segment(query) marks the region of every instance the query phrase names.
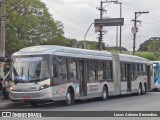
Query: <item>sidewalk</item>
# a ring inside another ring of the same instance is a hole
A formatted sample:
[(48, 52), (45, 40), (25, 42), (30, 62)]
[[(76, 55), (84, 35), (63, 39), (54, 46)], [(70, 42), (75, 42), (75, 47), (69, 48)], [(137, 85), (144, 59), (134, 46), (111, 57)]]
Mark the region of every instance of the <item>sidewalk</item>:
[(0, 109), (7, 108), (10, 106), (11, 106), (11, 105), (13, 102), (9, 100), (5, 100), (3, 97), (1, 90), (0, 93)]
[(13, 105), (13, 102), (9, 100), (5, 100), (4, 98), (0, 98), (0, 111), (2, 109), (9, 108), (13, 107), (12, 103)]
[(10, 100), (8, 100), (4, 99), (2, 94), (0, 91), (0, 110), (4, 109), (15, 108), (19, 106), (24, 104), (24, 102), (13, 102)]

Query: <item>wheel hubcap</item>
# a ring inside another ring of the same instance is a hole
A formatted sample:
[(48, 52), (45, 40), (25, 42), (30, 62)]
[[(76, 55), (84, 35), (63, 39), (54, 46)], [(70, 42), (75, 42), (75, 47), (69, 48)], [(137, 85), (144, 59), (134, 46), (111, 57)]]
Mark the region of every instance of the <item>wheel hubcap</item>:
[(67, 103), (70, 104), (71, 104), (71, 94), (69, 93), (67, 93)]
[(141, 94), (141, 88), (139, 88), (139, 94)]
[(106, 90), (104, 88), (103, 94), (103, 98), (106, 99), (107, 93), (106, 95)]

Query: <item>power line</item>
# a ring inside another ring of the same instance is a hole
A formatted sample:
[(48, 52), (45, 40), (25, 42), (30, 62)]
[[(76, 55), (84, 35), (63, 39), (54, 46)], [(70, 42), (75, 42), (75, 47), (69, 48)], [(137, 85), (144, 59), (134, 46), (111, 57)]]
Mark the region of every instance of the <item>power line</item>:
[[(70, 24), (64, 24), (64, 26), (69, 26), (73, 28), (76, 28), (74, 29), (71, 30), (71, 28), (69, 31), (69, 28), (65, 29), (65, 34), (66, 32), (72, 35), (76, 36), (76, 39), (78, 35), (80, 38), (79, 33), (82, 35), (81, 37), (81, 39), (83, 35), (82, 34), (81, 32), (73, 33), (74, 30), (75, 32), (75, 29), (83, 29), (84, 30), (87, 28), (81, 25), (80, 24), (80, 23), (63, 14), (59, 11), (54, 8), (50, 8), (52, 9), (61, 15), (74, 23), (75, 24), (79, 26), (77, 27), (73, 26)], [(73, 32), (71, 32), (71, 31), (72, 31)], [(77, 33), (78, 33), (78, 34), (77, 35)]]
[(132, 2), (129, 3), (123, 0), (122, 0), (124, 4), (126, 4), (133, 7), (133, 8), (137, 8), (137, 6), (133, 4), (130, 3)]
[[(136, 36), (139, 37), (151, 37), (149, 36)], [(108, 37), (117, 37), (115, 36), (105, 36)], [(133, 37), (131, 36), (121, 36), (124, 37)]]
[(155, 21), (157, 22), (145, 23), (142, 24), (156, 24), (160, 23), (160, 21)]
[[(131, 6), (132, 8), (127, 8), (131, 10), (136, 11), (137, 10), (137, 8), (142, 9), (141, 7), (138, 7), (137, 5), (132, 4), (125, 1), (124, 0), (122, 0), (124, 4), (124, 5), (126, 4), (127, 5)], [(160, 15), (156, 14), (153, 11), (151, 11), (152, 14), (150, 14), (150, 16), (154, 16), (154, 17), (150, 17), (151, 19), (154, 19), (156, 17), (158, 18), (156, 20), (159, 20), (160, 19)], [(147, 15), (148, 17), (149, 15)], [(123, 6), (126, 7), (126, 6)], [(144, 7), (143, 8), (144, 8)], [(146, 8), (145, 8), (146, 9)]]
[[(79, 37), (83, 37), (79, 35), (79, 33), (75, 32), (77, 33), (73, 33), (73, 31), (66, 30), (67, 32), (68, 33), (73, 35), (77, 37), (78, 36)], [(82, 33), (81, 32), (81, 34), (82, 34)]]
[(59, 11), (54, 8), (50, 8), (52, 9), (58, 13), (64, 16), (69, 20), (81, 27), (85, 28), (86, 30), (86, 27), (82, 25), (80, 25), (80, 23), (69, 17)]

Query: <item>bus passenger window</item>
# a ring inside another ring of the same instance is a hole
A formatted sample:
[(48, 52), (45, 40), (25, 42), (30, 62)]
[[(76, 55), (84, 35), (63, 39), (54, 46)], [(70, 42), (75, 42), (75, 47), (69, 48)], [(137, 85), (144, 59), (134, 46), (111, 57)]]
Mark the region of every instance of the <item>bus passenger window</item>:
[(95, 70), (95, 61), (91, 60), (88, 60), (87, 63), (88, 76), (88, 80), (91, 81), (95, 81), (95, 75), (96, 77)]
[(54, 66), (53, 64), (53, 69), (54, 81), (59, 84), (61, 84), (65, 82), (67, 82), (67, 75), (68, 77), (67, 72), (67, 59), (63, 57), (56, 57), (53, 62)]
[(106, 80), (113, 80), (112, 73), (112, 62), (110, 61), (107, 61), (103, 62), (103, 79)]
[(62, 70), (62, 74), (61, 72), (63, 81), (68, 81), (69, 77), (68, 79), (68, 74), (67, 69), (68, 71), (67, 67), (68, 68), (67, 62), (67, 58), (62, 58), (61, 68)]
[(107, 78), (108, 80), (112, 80), (113, 79), (112, 74), (112, 63), (113, 62), (109, 61), (107, 63), (107, 70), (108, 70), (107, 74)]
[(122, 62), (121, 65), (121, 80), (126, 80), (127, 73), (126, 68), (126, 63)]
[(57, 78), (58, 77), (57, 66), (58, 65), (54, 65), (53, 68), (54, 77)]
[(140, 68), (140, 64), (137, 64), (137, 70), (139, 74)]
[(154, 81), (156, 81), (157, 80), (159, 75), (158, 72), (158, 64), (153, 64), (154, 68)]
[(100, 80), (98, 81), (103, 80), (103, 62), (102, 61), (98, 61), (97, 63), (98, 67), (98, 80)]
[(76, 60), (74, 59), (69, 59), (68, 64), (69, 62), (69, 69), (70, 77), (70, 81), (76, 81), (77, 80), (77, 76), (76, 71), (77, 73), (76, 68), (77, 70), (76, 64)]

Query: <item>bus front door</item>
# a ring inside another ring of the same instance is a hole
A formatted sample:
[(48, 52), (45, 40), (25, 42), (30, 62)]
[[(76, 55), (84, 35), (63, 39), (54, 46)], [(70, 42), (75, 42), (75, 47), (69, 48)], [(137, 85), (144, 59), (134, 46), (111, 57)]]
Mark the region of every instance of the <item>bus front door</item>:
[(79, 65), (78, 64), (79, 68), (78, 66), (79, 70), (79, 74), (78, 72), (79, 77), (77, 78), (79, 78), (80, 88), (80, 96), (87, 96), (87, 81), (86, 77), (87, 79), (85, 72), (86, 74), (86, 67), (85, 63), (86, 65), (85, 61), (81, 60), (78, 61)]
[(130, 92), (131, 91), (132, 81), (132, 77), (131, 72), (132, 74), (131, 69), (131, 64), (127, 64), (127, 72), (126, 70), (127, 74), (127, 91)]

